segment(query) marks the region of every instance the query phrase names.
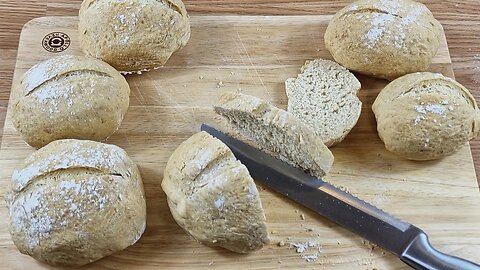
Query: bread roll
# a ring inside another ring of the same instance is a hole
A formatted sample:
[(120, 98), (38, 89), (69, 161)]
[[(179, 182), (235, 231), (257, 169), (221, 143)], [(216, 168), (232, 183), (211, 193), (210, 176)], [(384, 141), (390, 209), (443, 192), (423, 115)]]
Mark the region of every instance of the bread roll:
[(15, 90), (20, 96), (14, 100), (12, 108), (12, 120), (15, 127), (21, 134), (26, 142), (33, 147), (41, 147), (54, 140), (70, 138), (100, 141), (105, 139), (116, 131), (120, 125), (128, 109), (130, 88), (125, 79), (113, 68), (107, 64), (97, 59), (70, 55), (64, 55), (47, 60), (34, 66), (26, 72)]
[(224, 92), (214, 107), (215, 112), (224, 117), (241, 133), (253, 141), (260, 147), (276, 157), (296, 167), (298, 167), (319, 178), (323, 177), (328, 173), (332, 166), (334, 158), (329, 149), (325, 146), (320, 137), (316, 136), (314, 130), (303, 123), (300, 119), (289, 113), (257, 98), (252, 96), (236, 93)]
[(480, 112), (474, 98), (467, 89), (457, 82), (440, 74), (426, 73), (415, 73), (398, 78), (385, 87), (378, 96), (373, 105), (373, 109), (376, 118), (379, 135), (388, 150), (402, 157), (413, 160), (427, 160), (438, 159), (452, 154), (462, 147), (468, 141), (478, 136), (480, 124)]
[(345, 68), (333, 61), (320, 59), (315, 60), (306, 62), (297, 78), (290, 78), (286, 80), (285, 85), (288, 98), (288, 111), (297, 117), (314, 130), (316, 134), (320, 137), (327, 147), (331, 147), (342, 141), (356, 124), (360, 116), (362, 108), (362, 103), (356, 95), (362, 86), (354, 75)]
[(134, 244), (144, 232), (146, 219), (146, 206), (142, 181), (137, 167), (122, 149), (116, 146), (91, 141), (71, 140), (59, 140), (51, 143), (34, 153), (25, 160), (23, 167), (14, 172), (12, 179), (12, 188), (8, 193), (6, 198), (9, 215), (9, 230), (14, 243), (20, 251), (42, 262), (57, 266), (77, 267), (97, 260)]
[(173, 53), (186, 45), (190, 37), (190, 24), (186, 9), (181, 0), (84, 0), (79, 11), (79, 22), (78, 29), (81, 49), (87, 55), (102, 59), (120, 71), (138, 71), (155, 68), (164, 65)]
[(197, 240), (206, 245), (223, 247), (235, 252), (244, 253), (260, 249), (269, 241), (265, 222), (265, 218), (258, 191), (246, 167), (237, 161), (230, 149), (220, 141), (205, 132), (201, 132), (194, 135), (180, 145), (171, 156), (165, 169), (162, 187), (167, 196), (168, 205), (174, 218), (179, 225)]
[(397, 0), (393, 1), (377, 0), (361, 0), (353, 3), (339, 11), (328, 25), (325, 35), (325, 45), (338, 63), (353, 71), (380, 78), (393, 79), (409, 73), (427, 70), (439, 48), (442, 27), (425, 5), (411, 0)]

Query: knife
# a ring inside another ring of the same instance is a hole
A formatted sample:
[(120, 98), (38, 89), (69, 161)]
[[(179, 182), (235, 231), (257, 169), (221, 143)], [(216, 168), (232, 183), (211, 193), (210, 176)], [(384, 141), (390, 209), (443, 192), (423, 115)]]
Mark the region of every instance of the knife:
[(201, 130), (206, 132), (220, 140), (228, 146), (236, 157), (247, 167), (252, 177), (279, 193), (308, 208), (369, 241), (376, 244), (397, 256), (405, 263), (415, 269), (422, 270), (480, 270), (480, 265), (463, 259), (440, 252), (431, 246), (427, 235), (424, 231), (413, 225), (398, 219), (356, 197), (337, 188), (259, 150), (221, 132), (203, 123)]

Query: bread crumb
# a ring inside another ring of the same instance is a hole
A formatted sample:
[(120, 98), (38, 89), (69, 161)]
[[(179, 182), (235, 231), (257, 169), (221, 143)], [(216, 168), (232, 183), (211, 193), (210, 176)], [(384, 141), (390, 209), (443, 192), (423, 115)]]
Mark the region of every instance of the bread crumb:
[(337, 245), (340, 245), (342, 243), (339, 241), (337, 241)]
[(188, 86), (185, 84), (182, 86), (186, 88)]
[(199, 76), (199, 79), (202, 80), (204, 79), (204, 76)]
[(365, 245), (372, 251), (379, 246), (377, 246), (377, 245), (367, 240), (363, 239), (362, 242)]
[(301, 220), (305, 220), (305, 215), (303, 214), (300, 215)]
[(314, 253), (316, 254), (302, 256), (302, 258), (306, 260), (308, 262), (312, 262), (317, 260), (318, 258), (318, 253)]
[(307, 247), (303, 244), (299, 243), (295, 244), (296, 243), (291, 243), (292, 246), (295, 247), (297, 253), (303, 253), (306, 249)]
[(234, 75), (236, 74), (232, 71), (231, 70), (230, 75)]
[(295, 213), (299, 213), (300, 212), (296, 209), (295, 208)]
[(343, 186), (338, 186), (339, 189), (347, 193), (350, 193), (349, 189), (347, 187)]
[(224, 87), (224, 85), (223, 81), (219, 81), (217, 84), (217, 88)]
[(285, 246), (285, 242), (282, 240), (283, 241), (279, 241), (277, 245), (280, 247), (281, 247)]

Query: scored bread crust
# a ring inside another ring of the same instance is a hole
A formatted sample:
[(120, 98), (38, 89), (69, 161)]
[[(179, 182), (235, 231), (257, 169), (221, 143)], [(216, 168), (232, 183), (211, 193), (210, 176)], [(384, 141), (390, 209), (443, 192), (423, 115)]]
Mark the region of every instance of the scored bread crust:
[(295, 116), (264, 101), (256, 97), (232, 92), (224, 92), (214, 106), (215, 112), (224, 117), (239, 131), (253, 141), (260, 147), (268, 151), (276, 157), (294, 166), (302, 169), (314, 176), (320, 178), (324, 176), (328, 173), (332, 166), (334, 158), (332, 154), (322, 141), (320, 137), (316, 136), (313, 130)]
[(345, 68), (333, 61), (321, 59), (314, 59), (316, 60), (306, 62), (297, 78), (290, 78), (286, 80), (285, 84), (288, 101), (288, 111), (310, 126), (323, 141), (328, 148), (342, 141), (356, 124), (361, 114), (362, 104), (357, 95), (361, 85), (357, 78)]
[(326, 47), (337, 62), (350, 70), (371, 76), (391, 80), (412, 72), (425, 71), (430, 65), (439, 48), (443, 30), (441, 24), (436, 20), (431, 12), (424, 4), (410, 0), (397, 0), (393, 1), (377, 0), (358, 0), (337, 12), (327, 27), (324, 38)]
[(268, 241), (268, 236), (265, 217), (258, 191), (246, 167), (236, 159), (230, 149), (219, 140), (204, 132), (199, 132), (182, 143), (171, 156), (164, 171), (164, 177), (161, 185), (167, 196), (167, 201), (171, 212), (178, 225), (200, 242), (209, 246), (219, 246), (235, 252), (245, 253), (261, 249)]
[(12, 177), (11, 188), (8, 192), (6, 198), (9, 216), (9, 230), (13, 241), (20, 252), (27, 254), (38, 260), (52, 265), (76, 267), (95, 261), (134, 244), (144, 232), (146, 223), (146, 206), (143, 185), (138, 168), (122, 149), (116, 146), (85, 140), (57, 140), (35, 152), (25, 160), (23, 167), (15, 171)]
[(480, 129), (480, 112), (474, 98), (466, 88), (454, 80), (443, 75), (426, 72), (420, 72), (406, 75), (395, 80), (385, 87), (378, 96), (374, 103), (372, 108), (376, 118), (378, 134), (385, 145), (386, 149), (402, 157), (413, 160), (430, 160), (442, 158), (452, 154), (464, 146), (466, 142), (478, 136)]
[(21, 134), (24, 140), (30, 145), (37, 148), (44, 146), (52, 141), (60, 139), (86, 139), (98, 141), (104, 140), (115, 132), (120, 125), (128, 109), (130, 89), (128, 84), (124, 77), (112, 67), (106, 63), (94, 58), (70, 55), (64, 55), (41, 62), (29, 69), (23, 76), (19, 84), (15, 86), (12, 109), (12, 121), (14, 126)]
[(122, 72), (134, 72), (148, 70), (163, 66), (174, 52), (178, 51), (186, 45), (190, 37), (190, 20), (182, 0), (138, 0), (134, 1), (116, 0), (84, 0), (80, 8), (78, 30), (81, 50), (87, 55), (101, 59)]

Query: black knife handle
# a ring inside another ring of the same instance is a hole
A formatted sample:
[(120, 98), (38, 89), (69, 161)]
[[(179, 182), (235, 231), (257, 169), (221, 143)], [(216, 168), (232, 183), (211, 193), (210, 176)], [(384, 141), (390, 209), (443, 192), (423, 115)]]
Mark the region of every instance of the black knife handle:
[(474, 263), (460, 258), (442, 253), (433, 248), (428, 239), (427, 235), (423, 232), (420, 232), (408, 246), (400, 257), (402, 261), (417, 270), (480, 270), (480, 265)]

